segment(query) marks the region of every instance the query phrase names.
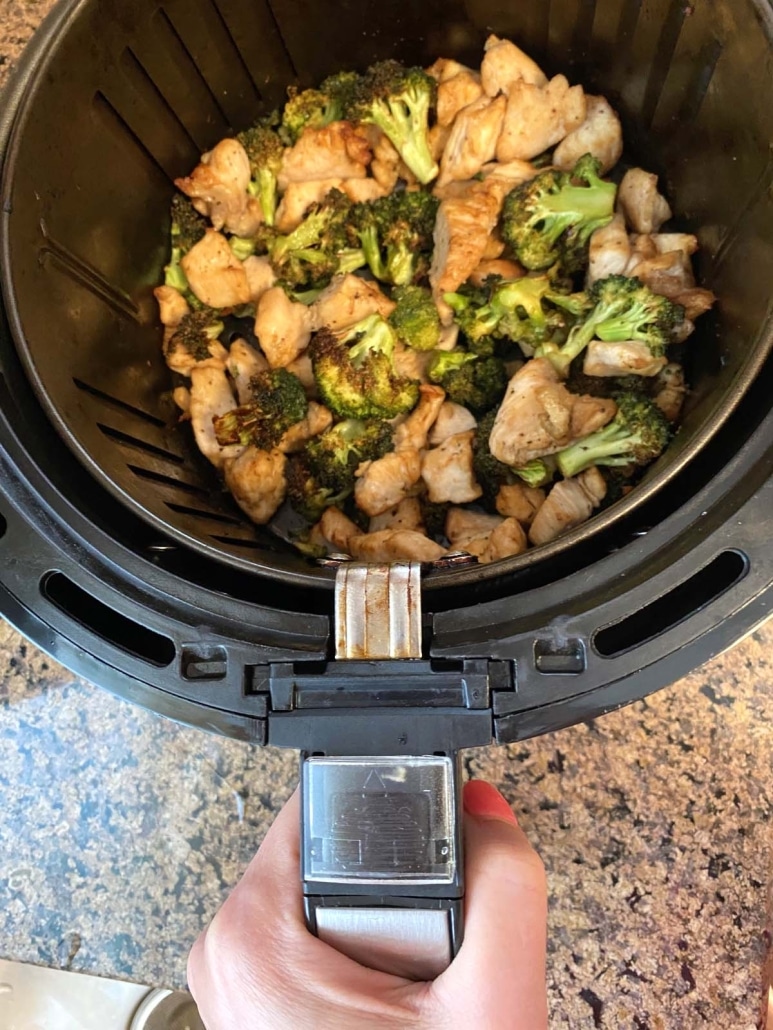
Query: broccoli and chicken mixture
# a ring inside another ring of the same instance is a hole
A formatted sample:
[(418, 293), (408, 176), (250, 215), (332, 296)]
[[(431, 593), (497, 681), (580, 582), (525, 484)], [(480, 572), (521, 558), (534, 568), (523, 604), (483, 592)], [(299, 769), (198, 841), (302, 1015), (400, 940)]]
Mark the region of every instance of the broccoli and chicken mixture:
[(282, 509), (294, 512), (297, 547), (307, 556), (341, 551), (359, 560), (432, 560), (462, 549), (489, 563), (550, 542), (630, 491), (676, 433), (687, 386), (680, 358), (696, 318), (713, 306), (714, 295), (697, 285), (691, 264), (697, 237), (667, 228), (672, 213), (653, 173), (619, 164), (624, 149), (620, 121), (606, 99), (544, 72), (512, 42), (490, 35), (477, 70), (442, 57), (426, 70), (385, 60), (363, 72), (344, 71), (309, 89), (290, 88), (284, 108), (213, 148), (178, 186), (171, 210), (171, 256), (158, 290), (166, 360), (177, 380), (174, 396), (204, 456), (220, 471), (237, 504), (257, 524), (270, 524)]

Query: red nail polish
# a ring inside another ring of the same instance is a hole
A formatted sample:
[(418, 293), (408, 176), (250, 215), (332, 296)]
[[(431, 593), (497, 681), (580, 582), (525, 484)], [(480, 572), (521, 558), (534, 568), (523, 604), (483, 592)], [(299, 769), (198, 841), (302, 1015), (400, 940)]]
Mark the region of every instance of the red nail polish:
[(518, 825), (516, 817), (505, 798), (493, 785), (485, 781), (472, 780), (466, 783), (464, 788), (463, 801), (465, 811), (476, 817), (487, 819), (496, 819)]

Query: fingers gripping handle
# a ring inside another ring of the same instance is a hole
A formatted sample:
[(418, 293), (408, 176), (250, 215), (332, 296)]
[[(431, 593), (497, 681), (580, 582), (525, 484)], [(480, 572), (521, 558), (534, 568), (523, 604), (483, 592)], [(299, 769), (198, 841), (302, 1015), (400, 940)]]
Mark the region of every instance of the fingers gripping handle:
[(310, 930), (338, 949), (366, 966), (416, 980), (431, 980), (446, 968), (462, 942), (463, 859), (460, 826), (460, 780), (457, 758), (435, 755), (419, 757), (304, 757), (302, 764), (302, 872), (306, 917)]

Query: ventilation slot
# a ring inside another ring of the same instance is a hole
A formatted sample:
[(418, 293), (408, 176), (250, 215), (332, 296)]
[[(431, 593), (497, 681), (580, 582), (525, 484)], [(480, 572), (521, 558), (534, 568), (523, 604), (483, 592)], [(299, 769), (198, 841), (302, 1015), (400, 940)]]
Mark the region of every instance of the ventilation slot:
[(183, 481), (156, 471), (131, 464), (127, 467), (138, 477), (155, 483), (159, 485), (176, 489), (205, 500), (209, 500), (213, 492), (199, 485)]
[(0, 512), (0, 540), (4, 537), (7, 531), (7, 521)]
[(659, 636), (698, 612), (723, 594), (743, 578), (748, 570), (748, 561), (742, 553), (728, 550), (722, 553), (687, 580), (622, 621), (598, 631), (593, 638), (594, 649), (602, 658), (614, 658)]
[(206, 519), (220, 523), (240, 527), (243, 525), (243, 521), (227, 514), (188, 506), (170, 502), (165, 502), (167, 507), (174, 512), (198, 518)]
[(163, 421), (147, 412), (113, 396), (74, 377), (72, 382), (79, 390), (97, 399), (131, 414), (157, 427), (162, 428), (167, 424)]
[(121, 650), (159, 668), (169, 666), (174, 659), (176, 652), (173, 641), (128, 618), (89, 594), (62, 573), (55, 572), (47, 575), (42, 581), (40, 587), (42, 595), (63, 613), (97, 636)]
[(163, 448), (101, 423), (97, 423), (99, 430), (109, 438), (117, 442), (179, 465), (185, 464), (184, 458)]

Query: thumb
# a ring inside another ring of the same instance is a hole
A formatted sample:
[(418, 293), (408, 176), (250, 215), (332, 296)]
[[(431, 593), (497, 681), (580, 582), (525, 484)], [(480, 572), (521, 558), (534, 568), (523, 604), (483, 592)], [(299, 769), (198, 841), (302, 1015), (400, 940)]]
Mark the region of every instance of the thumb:
[[(502, 1026), (547, 1027), (546, 960), (547, 889), (543, 863), (520, 828), (506, 800), (494, 786), (481, 780), (466, 783), (464, 794), (465, 822), (465, 866), (466, 888), (464, 941), (452, 968), (454, 992), (464, 990), (468, 998), (475, 998), (480, 1011), (488, 1014), (489, 1027)], [(500, 1012), (501, 1022), (491, 1017)]]

